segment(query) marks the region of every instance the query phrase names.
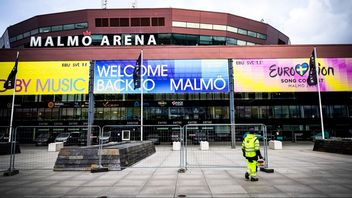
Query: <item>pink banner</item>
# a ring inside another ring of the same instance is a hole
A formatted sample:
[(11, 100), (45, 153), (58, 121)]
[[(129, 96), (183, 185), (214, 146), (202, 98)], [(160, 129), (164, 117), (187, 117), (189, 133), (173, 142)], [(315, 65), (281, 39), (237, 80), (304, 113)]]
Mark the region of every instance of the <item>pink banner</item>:
[[(234, 71), (234, 80), (235, 92), (313, 92), (317, 91), (317, 85), (309, 86), (307, 82), (309, 71), (309, 58), (305, 59), (235, 59), (233, 63)], [(318, 66), (318, 73), (321, 91), (352, 91), (352, 58), (317, 58)]]

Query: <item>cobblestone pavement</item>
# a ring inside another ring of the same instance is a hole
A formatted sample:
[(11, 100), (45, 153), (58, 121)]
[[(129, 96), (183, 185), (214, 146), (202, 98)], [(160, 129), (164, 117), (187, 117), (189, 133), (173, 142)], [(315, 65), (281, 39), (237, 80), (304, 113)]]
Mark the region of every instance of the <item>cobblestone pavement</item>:
[[(36, 167), (29, 162), (30, 157), (18, 157), (17, 166), (21, 173), (11, 177), (0, 177), (0, 197), (128, 197), (352, 197), (352, 156), (312, 151), (313, 142), (299, 143), (283, 143), (283, 150), (269, 150), (269, 167), (275, 169), (275, 173), (258, 172), (259, 182), (249, 182), (244, 179), (245, 165), (240, 149), (231, 149), (225, 146), (211, 147), (209, 151), (201, 151), (196, 147), (190, 148), (188, 153), (190, 168), (184, 173), (178, 173), (179, 154), (168, 147), (162, 146), (158, 147), (156, 153), (131, 167), (120, 171), (113, 171), (101, 173), (93, 173), (81, 171), (55, 172), (51, 170), (50, 159), (55, 159), (50, 155), (42, 168), (38, 166), (42, 154), (35, 152), (37, 159), (31, 159), (38, 162)], [(4, 156), (1, 160), (8, 159)]]

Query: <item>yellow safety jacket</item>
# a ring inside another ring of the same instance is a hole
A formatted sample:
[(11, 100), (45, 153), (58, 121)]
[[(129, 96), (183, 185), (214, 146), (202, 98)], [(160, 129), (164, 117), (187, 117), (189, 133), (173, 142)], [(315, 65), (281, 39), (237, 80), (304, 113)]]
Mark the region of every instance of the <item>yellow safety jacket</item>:
[(247, 135), (243, 141), (242, 143), (242, 147), (241, 147), (245, 152), (245, 157), (255, 157), (257, 155), (256, 153), (260, 148), (259, 140), (257, 138), (254, 134), (247, 134)]

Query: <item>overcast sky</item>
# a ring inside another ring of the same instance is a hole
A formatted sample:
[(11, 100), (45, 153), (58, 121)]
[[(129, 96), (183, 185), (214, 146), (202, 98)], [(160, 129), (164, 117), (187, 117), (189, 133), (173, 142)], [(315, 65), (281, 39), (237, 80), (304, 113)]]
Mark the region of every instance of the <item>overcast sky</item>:
[[(185, 8), (213, 11), (217, 11), (229, 13), (260, 21), (262, 19), (266, 22), (285, 34), (289, 36), (292, 44), (352, 44), (352, 9), (352, 0), (137, 0), (137, 8), (160, 8), (164, 7)], [(6, 28), (11, 25), (15, 24), (36, 15), (81, 9), (94, 8), (101, 8), (101, 0), (0, 0), (0, 35), (2, 35)], [(133, 0), (108, 0), (108, 8), (131, 8)]]

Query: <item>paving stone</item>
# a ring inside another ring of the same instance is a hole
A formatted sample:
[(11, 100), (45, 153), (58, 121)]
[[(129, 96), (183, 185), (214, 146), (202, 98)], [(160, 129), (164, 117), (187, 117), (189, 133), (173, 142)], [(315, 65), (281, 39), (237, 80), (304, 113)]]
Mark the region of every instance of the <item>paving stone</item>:
[(17, 187), (1, 195), (1, 196), (8, 197), (23, 197), (27, 195), (32, 195), (37, 193), (38, 191), (39, 193), (39, 188), (30, 187), (26, 187), (18, 186)]
[(82, 183), (82, 186), (86, 186), (99, 187), (99, 186), (104, 187), (110, 187), (114, 185), (114, 184), (118, 182), (117, 180), (105, 179), (100, 179), (99, 177), (99, 179), (84, 183), (83, 185)]
[(115, 187), (108, 189), (110, 190), (106, 192), (106, 195), (110, 197), (110, 196), (115, 197), (127, 197), (131, 196), (135, 197), (138, 194), (142, 187), (140, 186), (117, 186), (119, 187)]
[(211, 193), (208, 187), (209, 186), (177, 186), (176, 189), (176, 195), (187, 195), (188, 198), (189, 196), (190, 195), (211, 195)]
[(153, 178), (153, 179), (148, 180), (147, 185), (152, 186), (175, 186), (176, 184), (176, 178), (174, 179), (157, 179)]
[(230, 185), (235, 185), (239, 183), (234, 179), (206, 179), (206, 183), (207, 182), (209, 186)]
[(254, 194), (259, 192), (267, 194), (268, 193), (282, 193), (281, 191), (276, 188), (272, 186), (266, 185), (255, 185), (249, 184), (247, 185), (243, 185), (243, 188), (249, 193), (254, 193)]
[(301, 198), (309, 197), (313, 197), (311, 198), (318, 197), (328, 197), (328, 195), (320, 194), (303, 193), (301, 193), (297, 192), (295, 193), (286, 193), (291, 197), (303, 197)]
[(291, 197), (291, 196), (285, 193), (254, 193), (249, 195), (251, 196), (249, 197), (270, 197), (268, 198), (279, 197), (279, 198), (282, 197), (280, 198), (285, 197)]
[(122, 179), (118, 181), (114, 186), (143, 186), (147, 181), (147, 180), (131, 179)]
[(207, 184), (205, 180), (203, 179), (181, 179), (179, 178), (177, 182), (177, 185), (180, 186), (207, 186)]
[(247, 193), (247, 192), (242, 186), (238, 185), (225, 185), (217, 186), (219, 185), (213, 186), (214, 185), (210, 186), (209, 185), (211, 193), (215, 195), (220, 194), (232, 194), (239, 193), (244, 194), (242, 193)]
[(95, 195), (96, 197), (106, 193), (107, 189), (110, 189), (107, 187), (79, 187), (72, 190), (69, 195), (72, 196), (90, 196)]
[(52, 186), (54, 187), (50, 187), (43, 189), (42, 189), (34, 194), (37, 194), (35, 195), (44, 196), (58, 196), (62, 195), (61, 196), (73, 190), (73, 188), (71, 187), (58, 187)]
[(63, 181), (59, 182), (56, 184), (55, 185), (59, 187), (74, 187), (83, 186), (84, 183), (88, 183), (87, 182), (86, 180), (70, 180), (66, 181)]
[(273, 186), (283, 192), (290, 193), (300, 192), (301, 193), (313, 193), (311, 194), (317, 193), (317, 194), (320, 192), (308, 186), (304, 185), (299, 185), (295, 184), (293, 185), (275, 185)]
[(348, 188), (346, 188), (340, 185), (335, 185), (328, 184), (324, 185), (310, 185), (310, 186), (319, 191), (328, 194), (351, 194), (352, 196), (352, 190)]
[(173, 185), (171, 186), (147, 186), (143, 187), (143, 188), (138, 195), (139, 196), (147, 196), (169, 197), (173, 197), (175, 193), (175, 186)]

